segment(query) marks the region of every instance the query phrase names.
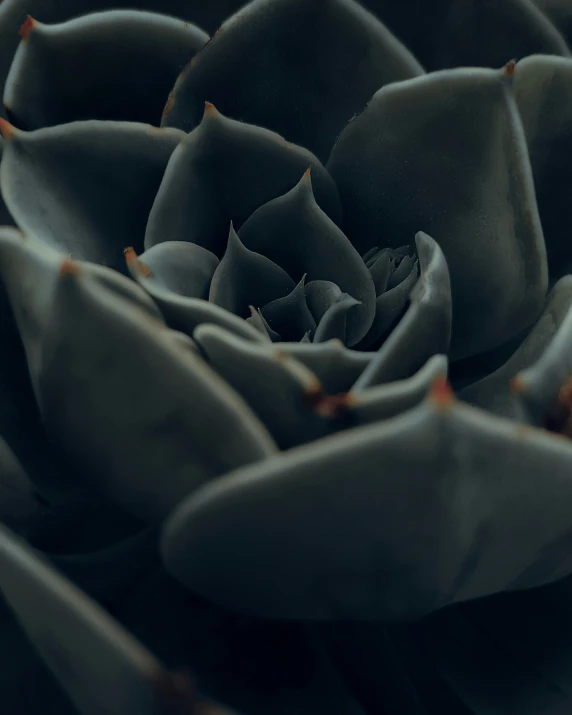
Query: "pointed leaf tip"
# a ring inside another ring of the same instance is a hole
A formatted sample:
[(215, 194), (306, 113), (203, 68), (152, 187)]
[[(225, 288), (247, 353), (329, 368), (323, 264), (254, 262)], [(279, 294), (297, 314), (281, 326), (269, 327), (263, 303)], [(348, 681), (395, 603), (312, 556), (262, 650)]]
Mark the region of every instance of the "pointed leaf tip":
[(429, 394), (429, 398), (438, 408), (443, 409), (447, 408), (455, 401), (455, 396), (447, 377), (437, 377), (432, 384)]
[(128, 266), (137, 270), (145, 277), (148, 277), (152, 275), (152, 272), (149, 267), (140, 260), (139, 259), (133, 247), (126, 247), (123, 252)]
[(79, 265), (69, 257), (67, 257), (61, 261), (58, 272), (59, 277), (72, 276), (79, 275), (80, 271)]
[(304, 179), (308, 179), (311, 178), (311, 171), (312, 167), (310, 166), (309, 166), (304, 173), (303, 176)]
[(131, 247), (126, 247), (123, 252), (124, 252), (125, 257), (128, 264), (133, 261), (137, 260), (137, 255), (133, 247), (129, 246)]
[(35, 24), (35, 21), (29, 14), (26, 19), (19, 29), (19, 33), (23, 41), (26, 41)]
[(550, 432), (572, 438), (572, 376), (570, 376), (561, 387), (559, 391), (557, 401), (553, 408), (549, 411), (544, 420), (544, 428)]
[(519, 373), (515, 377), (510, 380), (510, 390), (513, 394), (520, 395), (524, 394), (526, 391), (525, 385)]
[(506, 63), (506, 64), (503, 68), (503, 72), (504, 76), (509, 78), (514, 76), (516, 69), (516, 61), (517, 60), (513, 59)]
[(216, 106), (215, 108), (214, 104), (208, 101), (205, 101), (204, 112), (204, 116), (212, 115), (216, 113), (217, 113)]
[(11, 123), (4, 119), (0, 117), (0, 133), (2, 137), (5, 141), (8, 141), (15, 136), (16, 131), (14, 127)]

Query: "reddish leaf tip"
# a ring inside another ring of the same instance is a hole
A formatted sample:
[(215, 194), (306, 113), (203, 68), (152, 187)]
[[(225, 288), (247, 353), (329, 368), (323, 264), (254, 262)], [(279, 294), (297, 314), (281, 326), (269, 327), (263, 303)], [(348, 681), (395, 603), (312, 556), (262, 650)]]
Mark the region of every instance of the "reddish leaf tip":
[(214, 114), (217, 112), (216, 108), (213, 103), (209, 102), (210, 101), (205, 101), (204, 110), (204, 114), (205, 116)]
[(128, 267), (133, 268), (146, 278), (152, 275), (150, 268), (139, 259), (133, 247), (128, 247), (123, 250)]
[(355, 397), (349, 393), (343, 393), (335, 395), (331, 395), (327, 394), (322, 385), (316, 380), (317, 384), (304, 392), (303, 397), (304, 405), (321, 417), (328, 419), (332, 419), (339, 418), (348, 414), (355, 403)]
[(35, 21), (29, 14), (26, 19), (19, 29), (19, 33), (23, 40), (23, 42), (27, 40), (35, 24)]
[(8, 141), (14, 137), (16, 133), (14, 126), (8, 121), (0, 117), (0, 134), (4, 140)]
[(561, 387), (559, 391), (556, 403), (546, 416), (544, 420), (544, 427), (549, 431), (572, 439), (572, 376), (570, 376)]
[(434, 404), (440, 408), (447, 408), (454, 402), (455, 396), (447, 377), (437, 377), (433, 382), (429, 394), (429, 398)]
[(510, 383), (510, 391), (514, 394), (520, 395), (526, 393), (526, 388), (524, 382), (520, 374), (518, 374), (513, 378), (511, 379)]
[(503, 73), (505, 77), (511, 77), (515, 74), (516, 68), (516, 60), (513, 59), (506, 63), (506, 64), (503, 69)]
[(59, 266), (58, 273), (59, 277), (73, 276), (77, 276), (80, 272), (79, 265), (74, 261), (68, 257), (61, 261)]
[(123, 252), (125, 257), (128, 264), (132, 262), (133, 261), (137, 260), (137, 255), (133, 247), (126, 247)]

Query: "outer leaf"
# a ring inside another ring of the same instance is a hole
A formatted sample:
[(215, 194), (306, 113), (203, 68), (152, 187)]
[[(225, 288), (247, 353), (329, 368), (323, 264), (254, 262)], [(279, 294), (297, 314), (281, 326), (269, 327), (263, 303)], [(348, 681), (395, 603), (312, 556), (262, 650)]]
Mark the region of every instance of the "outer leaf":
[(525, 58), (518, 63), (515, 75), (515, 96), (526, 135), (534, 178), (536, 194), (547, 250), (551, 278), (556, 279), (572, 270), (572, 252), (563, 227), (569, 218), (569, 197), (572, 190), (572, 169), (567, 159), (572, 151), (572, 139), (569, 128), (572, 121), (572, 59), (538, 55)]
[(326, 391), (330, 394), (347, 392), (370, 363), (376, 354), (349, 350), (338, 340), (333, 339), (320, 344), (279, 343), (275, 346), (285, 353), (290, 355), (310, 369), (315, 374)]
[[(467, 66), (499, 67), (512, 57), (519, 58), (536, 53), (569, 55), (570, 51), (562, 35), (544, 14), (529, 0), (434, 0), (429, 9), (425, 0), (402, 0), (398, 3), (382, 0), (364, 0), (364, 5), (379, 17), (415, 55), (427, 69), (432, 71), (448, 67)], [(534, 0), (537, 5), (559, 2), (562, 0)]]
[[(28, 14), (45, 23), (59, 23), (83, 14), (118, 8), (116, 0), (3, 0), (0, 10), (0, 86), (4, 87), (4, 82), (21, 38), (18, 30), (26, 20)], [(244, 4), (242, 0), (218, 0), (214, 2), (194, 2), (190, 5), (188, 0), (122, 0), (121, 7), (148, 11), (159, 12), (178, 17), (204, 28), (210, 33), (214, 32), (225, 18)]]
[(5, 527), (0, 528), (0, 589), (40, 654), (82, 715), (98, 715), (102, 712), (120, 715), (159, 715), (168, 703), (180, 709), (190, 708), (193, 701), (192, 693), (181, 687), (181, 682), (162, 668), (159, 662), (97, 605), (51, 568), (48, 562), (40, 558)]
[(4, 88), (4, 105), (12, 121), (22, 128), (33, 129), (87, 119), (135, 121), (159, 125), (165, 100), (180, 70), (210, 38), (207, 34), (194, 25), (163, 15), (125, 10), (92, 14), (57, 25), (47, 25), (31, 19), (27, 23)]
[(313, 373), (293, 358), (286, 355), (273, 345), (264, 346), (242, 340), (213, 325), (202, 325), (195, 330), (194, 337), (213, 366), (226, 382), (242, 395), (272, 434), (280, 448), (284, 449), (319, 438), (333, 431), (332, 416), (321, 415), (313, 409), (313, 398), (320, 394), (322, 387)]
[[(560, 320), (551, 340), (538, 360), (517, 374), (512, 383), (512, 388), (522, 400), (535, 424), (549, 424), (552, 420), (556, 421), (556, 432), (561, 428), (567, 433), (572, 407), (569, 394), (572, 370), (572, 311), (568, 300), (570, 285), (568, 279), (563, 279), (564, 298), (567, 311), (559, 316)], [(562, 308), (561, 302), (558, 307)]]
[(124, 270), (122, 251), (127, 243), (142, 247), (147, 218), (171, 153), (184, 135), (180, 132), (162, 130), (141, 124), (89, 121), (69, 124), (28, 133), (14, 130), (4, 123), (3, 130), (6, 138), (0, 174), (0, 185), (5, 202), (20, 228), (48, 243), (81, 258)]
[(340, 223), (340, 205), (335, 183), (316, 157), (307, 150), (289, 143), (277, 134), (268, 130), (228, 119), (220, 114), (211, 103), (206, 103), (201, 123), (185, 139), (174, 153), (168, 166), (150, 216), (145, 239), (146, 248), (166, 240), (185, 240), (204, 246), (218, 256), (222, 256), (226, 247), (230, 221), (238, 231), (244, 221), (261, 205), (289, 191), (299, 180), (305, 170), (311, 166), (317, 203), (336, 223)]
[(212, 102), (233, 118), (272, 129), (295, 143), (308, 148), (325, 162), (337, 136), (349, 119), (364, 106), (374, 92), (388, 82), (407, 79), (422, 73), (423, 69), (413, 57), (379, 21), (353, 0), (254, 0), (228, 20), (205, 48), (185, 70), (177, 81), (171, 100), (167, 105), (164, 124), (189, 131), (199, 124), (204, 101)]
[(166, 291), (172, 291), (178, 295), (208, 300), (210, 284), (219, 262), (213, 254), (198, 245), (186, 242), (171, 242), (167, 241), (156, 245), (141, 255), (140, 260), (144, 265), (149, 276), (153, 277), (155, 283)]
[[(183, 496), (199, 484), (242, 463), (269, 456), (275, 448), (269, 435), (243, 402), (195, 354), (187, 338), (166, 328), (151, 299), (133, 282), (106, 268), (63, 261), (53, 252), (34, 250), (35, 241), (18, 239), (5, 232), (0, 237), (0, 270), (23, 338), (36, 395), (49, 432), (97, 488), (134, 513), (146, 519), (162, 518)], [(217, 446), (222, 439), (226, 448), (221, 451)]]
[[(469, 386), (460, 392), (461, 398), (465, 401), (505, 417), (527, 423), (530, 417), (524, 408), (521, 398), (511, 390), (511, 380), (521, 371), (531, 367), (538, 361), (549, 347), (553, 339), (570, 315), (572, 306), (572, 276), (566, 276), (556, 283), (549, 295), (544, 312), (529, 334), (505, 364), (483, 379)], [(546, 404), (546, 411), (552, 406)]]
[(572, 445), (538, 430), (524, 428), (454, 401), (441, 382), (428, 401), (399, 417), (304, 446), (228, 476), (185, 501), (168, 521), (161, 548), (169, 570), (191, 588), (219, 602), (245, 612), (284, 618), (390, 620), (412, 618), (446, 605), (503, 590), (532, 587), (554, 581), (571, 572), (569, 500), (572, 496), (570, 476)]
[[(383, 237), (384, 243), (395, 247), (406, 244), (419, 229), (435, 237), (445, 256), (450, 272), (453, 303), (452, 354), (457, 358), (487, 350), (511, 338), (530, 324), (541, 310), (547, 285), (546, 254), (524, 134), (508, 77), (501, 71), (478, 69), (460, 69), (440, 72), (388, 86), (376, 93), (364, 113), (349, 124), (338, 140), (327, 165), (340, 190), (347, 233), (361, 252)], [(508, 76), (513, 66), (506, 66)]]

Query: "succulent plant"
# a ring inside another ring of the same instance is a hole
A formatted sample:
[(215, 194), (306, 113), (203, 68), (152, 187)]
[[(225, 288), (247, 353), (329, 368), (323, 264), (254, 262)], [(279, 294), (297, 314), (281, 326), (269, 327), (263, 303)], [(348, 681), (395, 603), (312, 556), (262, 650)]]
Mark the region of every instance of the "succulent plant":
[(2, 713), (165, 714), (242, 715), (449, 715), (562, 715), (572, 708), (570, 627), (572, 464), (572, 251), (567, 232), (572, 174), (572, 3), (564, 0), (437, 0), (430, 9), (419, 0), (212, 0), (115, 2), (5, 0), (0, 3), (0, 71), (5, 112), (0, 119), (0, 643)]

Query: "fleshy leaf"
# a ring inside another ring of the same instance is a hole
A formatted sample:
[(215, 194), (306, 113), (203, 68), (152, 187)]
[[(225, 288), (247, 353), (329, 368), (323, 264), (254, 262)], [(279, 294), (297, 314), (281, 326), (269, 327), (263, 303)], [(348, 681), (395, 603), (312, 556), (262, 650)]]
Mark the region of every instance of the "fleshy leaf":
[(408, 377), (421, 368), (432, 355), (447, 353), (450, 344), (452, 314), (450, 280), (446, 261), (438, 244), (429, 236), (419, 231), (416, 237), (416, 244), (421, 274), (410, 295), (410, 306), (405, 314), (356, 383), (354, 391), (377, 384), (390, 382)]
[[(499, 67), (512, 57), (518, 58), (537, 53), (563, 55), (569, 55), (570, 51), (562, 35), (544, 14), (538, 10), (530, 0), (433, 0), (430, 10), (424, 0), (401, 0), (395, 3), (384, 0), (364, 0), (363, 4), (379, 17), (415, 55), (427, 69), (432, 71), (449, 67), (470, 66)], [(555, 0), (534, 0), (538, 4)]]
[(155, 245), (139, 257), (139, 261), (148, 269), (155, 283), (162, 288), (182, 296), (207, 300), (211, 281), (219, 263), (218, 259), (210, 252), (198, 245), (186, 242), (173, 242), (168, 241)]
[[(157, 279), (146, 264), (138, 258), (133, 248), (127, 248), (125, 252), (127, 266), (131, 275), (139, 284), (149, 294), (160, 309), (169, 327), (184, 333), (189, 337), (193, 334), (195, 328), (202, 323), (211, 323), (222, 327), (248, 340), (252, 340), (256, 342), (267, 342), (259, 331), (253, 328), (245, 321), (224, 309), (205, 300), (192, 298), (181, 295), (166, 287), (163, 282)], [(144, 255), (151, 253), (154, 247), (147, 251)], [(157, 244), (158, 247), (164, 244)]]
[(395, 418), (328, 437), (227, 476), (195, 493), (181, 504), (167, 522), (161, 548), (168, 569), (187, 586), (218, 603), (258, 616), (328, 620), (408, 620), (450, 604), (505, 590), (528, 588), (558, 580), (571, 572), (569, 503), (572, 496), (572, 445), (541, 430), (527, 429), (455, 401), (446, 383), (438, 379), (425, 403)]
[[(92, 264), (71, 262), (30, 238), (20, 239), (5, 231), (0, 234), (0, 272), (22, 336), (35, 391), (47, 429), (88, 482), (128, 510), (148, 520), (163, 518), (184, 495), (204, 481), (227, 471), (235, 465), (270, 455), (275, 448), (268, 433), (240, 398), (194, 352), (188, 338), (166, 327), (154, 303), (136, 283), (106, 268)], [(225, 440), (225, 450), (219, 450), (211, 440)], [(112, 412), (114, 423), (108, 421)]]
[(301, 363), (281, 351), (274, 345), (257, 345), (243, 340), (215, 326), (204, 325), (197, 328), (194, 334), (195, 339), (221, 377), (243, 397), (267, 427), (281, 449), (288, 449), (296, 445), (314, 440), (335, 430), (331, 417), (322, 415), (313, 409), (314, 400), (322, 394), (323, 389), (315, 375)]
[(35, 553), (5, 527), (0, 527), (0, 589), (31, 641), (80, 713), (90, 715), (105, 712), (111, 715), (159, 715), (167, 705), (177, 708), (191, 707), (196, 696), (189, 681), (182, 676), (167, 672), (154, 657), (99, 606), (52, 568), (48, 561)]
[(283, 269), (268, 258), (245, 247), (231, 225), (226, 252), (213, 276), (209, 297), (210, 301), (241, 317), (245, 318), (249, 316), (251, 304), (258, 307), (289, 294), (295, 287), (295, 282)]
[(352, 386), (367, 367), (376, 354), (347, 349), (339, 340), (334, 339), (326, 342), (310, 344), (290, 343), (279, 343), (275, 347), (290, 355), (303, 364), (316, 375), (326, 391), (330, 394), (335, 394), (349, 391)]
[(340, 205), (335, 183), (316, 157), (307, 150), (286, 142), (281, 136), (263, 128), (228, 119), (218, 112), (212, 104), (207, 103), (200, 123), (184, 140), (173, 154), (168, 166), (149, 219), (145, 240), (146, 248), (166, 240), (186, 240), (203, 246), (218, 256), (222, 256), (226, 247), (230, 221), (238, 231), (243, 223), (258, 207), (290, 190), (309, 166), (312, 170), (316, 202), (336, 223), (340, 222)]
[[(21, 37), (19, 30), (29, 14), (45, 23), (60, 23), (85, 14), (116, 9), (118, 5), (117, 0), (11, 0), (4, 2), (0, 15), (0, 86), (3, 86)], [(217, 0), (217, 2), (194, 2), (190, 5), (189, 0), (122, 0), (121, 7), (143, 11), (164, 13), (194, 23), (211, 34), (219, 27), (223, 20), (244, 4), (244, 0)]]
[(280, 336), (280, 340), (287, 341), (293, 341), (302, 340), (307, 333), (312, 336), (316, 327), (315, 321), (307, 305), (304, 286), (305, 275), (290, 293), (267, 304), (260, 309), (261, 314), (272, 331)]
[(445, 355), (433, 355), (420, 370), (406, 379), (396, 380), (386, 384), (367, 386), (367, 389), (356, 389), (356, 385), (351, 390), (348, 402), (350, 407), (349, 416), (352, 425), (365, 425), (377, 421), (389, 419), (418, 405), (429, 393), (433, 385), (437, 379), (446, 379), (448, 371), (448, 362)]
[(270, 128), (292, 141), (313, 151), (324, 162), (338, 134), (355, 113), (361, 111), (373, 93), (388, 82), (408, 79), (422, 73), (423, 69), (405, 47), (373, 16), (353, 0), (254, 0), (228, 20), (205, 48), (196, 56), (179, 77), (164, 117), (164, 125), (173, 126), (189, 131), (199, 124), (204, 101), (213, 102), (226, 114), (236, 119)]
[[(15, 223), (7, 208), (1, 195), (0, 196), (0, 226), (15, 226)], [(0, 136), (0, 161), (3, 153), (4, 141)]]
[(324, 342), (331, 339), (338, 339), (345, 342), (348, 331), (348, 321), (351, 321), (350, 313), (361, 303), (346, 293), (343, 293), (336, 302), (331, 305), (322, 317), (316, 328), (313, 339), (315, 343)]
[(280, 336), (274, 331), (270, 327), (259, 309), (255, 309), (252, 305), (250, 308), (251, 316), (245, 321), (255, 327), (258, 331), (270, 340), (270, 342), (277, 342), (280, 340)]
[[(544, 13), (560, 31), (568, 43), (569, 47), (572, 39), (572, 8), (567, 0), (534, 0), (534, 4)], [(526, 54), (533, 54), (532, 51)]]
[(375, 317), (369, 330), (357, 347), (359, 349), (366, 349), (373, 350), (379, 347), (399, 322), (410, 302), (410, 295), (419, 279), (419, 268), (417, 260), (407, 276), (402, 282), (376, 298), (375, 307)]
[(513, 337), (533, 322), (542, 308), (547, 285), (546, 254), (524, 134), (512, 90), (510, 74), (515, 66), (507, 66), (506, 72), (474, 68), (447, 70), (387, 86), (376, 93), (366, 110), (343, 130), (327, 165), (339, 188), (348, 236), (362, 253), (381, 236), (385, 244), (396, 247), (405, 244), (420, 229), (435, 237), (445, 255), (451, 278), (453, 309), (452, 354), (455, 359), (488, 350)]
[(460, 391), (460, 396), (464, 401), (493, 412), (498, 415), (522, 422), (528, 422), (529, 416), (524, 409), (519, 395), (511, 390), (511, 380), (521, 371), (531, 367), (539, 360), (564, 322), (571, 313), (572, 303), (572, 276), (566, 276), (555, 284), (548, 297), (544, 312), (530, 332), (506, 363), (486, 377)]
[(348, 317), (347, 334), (347, 345), (352, 346), (366, 333), (372, 322), (375, 309), (375, 292), (372, 279), (362, 259), (344, 234), (317, 204), (313, 192), (313, 181), (310, 177), (310, 172), (306, 172), (293, 189), (284, 195), (270, 201), (255, 211), (240, 229), (239, 236), (246, 247), (266, 256), (285, 269), (294, 280), (299, 280), (304, 273), (309, 281), (324, 280), (332, 282), (362, 304), (354, 309)]
[(159, 125), (165, 100), (180, 70), (210, 38), (203, 30), (182, 20), (162, 15), (128, 10), (115, 10), (107, 12), (90, 14), (58, 25), (46, 25), (32, 19), (16, 53), (4, 90), (4, 105), (11, 120), (18, 126), (29, 130), (87, 119), (133, 121)]
[(572, 270), (572, 255), (565, 227), (569, 217), (569, 197), (572, 190), (572, 169), (567, 159), (572, 151), (572, 139), (569, 128), (572, 121), (572, 59), (546, 56), (530, 56), (518, 63), (515, 74), (515, 96), (526, 135), (534, 179), (536, 195), (547, 249), (550, 278), (556, 279)]
[(139, 248), (143, 245), (146, 221), (171, 153), (184, 135), (177, 131), (156, 129), (144, 124), (86, 121), (24, 133), (3, 124), (3, 130), (10, 138), (5, 142), (0, 173), (0, 184), (4, 200), (18, 225), (22, 230), (78, 258), (104, 264), (124, 272), (122, 251), (129, 242)]
[[(572, 368), (572, 310), (570, 310), (570, 277), (566, 277), (556, 285), (562, 289), (556, 293), (555, 305), (547, 307), (548, 317), (555, 321), (557, 326), (551, 325), (552, 336), (538, 360), (517, 374), (511, 384), (513, 391), (520, 397), (528, 411), (534, 424), (542, 425), (557, 432), (561, 431), (571, 437), (572, 407), (571, 382)], [(531, 341), (538, 342), (540, 338), (531, 334)], [(549, 313), (558, 309), (556, 317)]]

